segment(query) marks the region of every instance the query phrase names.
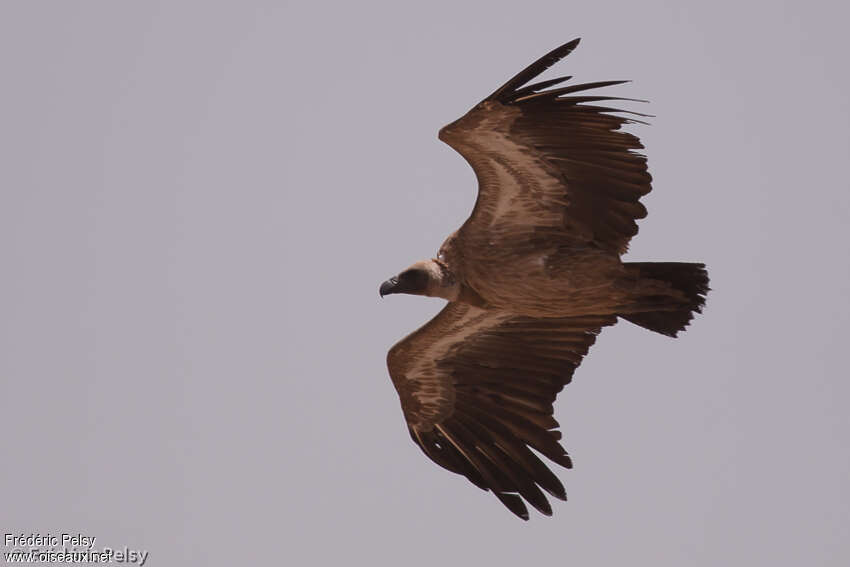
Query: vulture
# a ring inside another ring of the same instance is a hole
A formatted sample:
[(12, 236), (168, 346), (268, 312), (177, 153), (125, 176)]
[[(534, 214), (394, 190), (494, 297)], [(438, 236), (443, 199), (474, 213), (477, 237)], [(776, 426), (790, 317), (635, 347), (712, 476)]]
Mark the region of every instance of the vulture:
[(606, 106), (612, 100), (631, 100), (587, 93), (627, 81), (602, 81), (563, 86), (569, 76), (528, 83), (575, 49), (578, 38), (551, 51), (514, 76), (458, 120), (439, 130), (439, 138), (460, 153), (474, 169), (479, 191), (471, 216), (442, 245), (435, 258), (417, 262), (380, 285), (380, 296), (401, 293), (443, 298), (449, 302), (434, 318), (390, 348), (386, 361), (413, 442), (435, 463), (491, 493), (515, 515), (528, 520), (528, 504), (547, 516), (553, 512), (546, 494), (565, 501), (565, 488), (543, 459), (571, 469), (572, 461), (562, 445), (552, 406), (557, 394), (568, 382), (602, 329), (621, 319), (674, 338), (704, 306), (709, 281), (704, 263), (624, 262), (620, 260), (647, 210), (639, 200), (651, 190), (651, 178), (639, 138), (621, 128), (639, 120), (625, 116), (646, 116)]

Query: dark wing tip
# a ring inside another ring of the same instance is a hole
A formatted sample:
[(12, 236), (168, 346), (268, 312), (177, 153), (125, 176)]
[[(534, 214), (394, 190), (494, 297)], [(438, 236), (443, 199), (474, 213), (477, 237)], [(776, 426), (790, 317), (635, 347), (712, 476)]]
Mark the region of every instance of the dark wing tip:
[(528, 521), (530, 517), (529, 512), (522, 499), (518, 495), (510, 493), (502, 493), (493, 491), (495, 495), (503, 505), (504, 505), (515, 515), (525, 521)]
[(503, 103), (511, 100), (514, 93), (517, 89), (525, 84), (571, 53), (580, 42), (580, 38), (576, 38), (552, 50), (518, 73), (488, 97), (484, 100), (496, 100)]
[[(629, 80), (610, 80), (579, 84), (570, 86), (530, 93), (517, 91), (516, 96), (513, 97), (512, 101), (517, 103), (532, 100), (544, 98), (549, 99), (554, 99), (564, 95), (588, 90), (629, 83)], [(629, 99), (617, 99), (620, 100), (631, 100)]]

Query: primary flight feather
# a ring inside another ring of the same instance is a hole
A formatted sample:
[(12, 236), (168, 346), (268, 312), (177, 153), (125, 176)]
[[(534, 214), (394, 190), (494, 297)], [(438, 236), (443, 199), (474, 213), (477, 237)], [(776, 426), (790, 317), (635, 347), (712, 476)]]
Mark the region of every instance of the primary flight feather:
[(635, 121), (614, 108), (595, 104), (615, 98), (584, 94), (593, 89), (619, 84), (624, 81), (606, 81), (551, 88), (572, 78), (562, 77), (525, 85), (577, 47), (578, 38), (555, 49), (524, 69), (458, 120), (440, 130), (439, 137), (469, 161), (479, 182), (478, 197), (470, 218), (443, 243), (436, 258), (418, 262), (381, 285), (380, 295), (403, 293), (445, 298), (449, 304), (431, 321), (393, 346), (387, 357), (389, 373), (398, 392), (411, 437), (431, 460), (492, 493), (517, 516), (528, 520), (527, 503), (548, 516), (553, 512), (544, 492), (565, 500), (564, 486), (538, 455), (569, 469), (571, 460), (561, 445), (552, 406), (557, 394), (570, 379), (602, 328), (621, 318), (658, 333), (675, 337), (703, 307), (709, 279), (703, 263), (625, 263), (620, 260), (646, 211), (639, 199), (652, 189), (640, 140), (620, 127)]

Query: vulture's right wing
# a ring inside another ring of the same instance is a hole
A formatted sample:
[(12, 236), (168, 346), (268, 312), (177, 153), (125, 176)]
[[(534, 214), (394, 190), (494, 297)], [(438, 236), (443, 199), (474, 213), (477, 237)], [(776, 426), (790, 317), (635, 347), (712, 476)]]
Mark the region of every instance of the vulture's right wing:
[(559, 423), (553, 418), (553, 403), (557, 394), (570, 379), (602, 327), (616, 323), (616, 315), (537, 319), (477, 308), (466, 304), (450, 303), (427, 324), (392, 347), (387, 360), (390, 375), (399, 395), (411, 436), (427, 456), (444, 468), (463, 475), (482, 489), (489, 490), (516, 515), (528, 520), (528, 512), (523, 499), (545, 514), (551, 515), (551, 506), (539, 488), (560, 499), (566, 499), (563, 485), (551, 471), (529, 448), (534, 449), (552, 461), (569, 468), (572, 462), (560, 443)]

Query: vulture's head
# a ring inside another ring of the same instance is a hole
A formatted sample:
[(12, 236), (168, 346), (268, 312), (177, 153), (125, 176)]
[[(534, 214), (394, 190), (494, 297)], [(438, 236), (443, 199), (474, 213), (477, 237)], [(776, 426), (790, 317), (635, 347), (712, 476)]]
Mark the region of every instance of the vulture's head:
[(382, 283), (379, 290), (381, 296), (401, 293), (434, 297), (440, 297), (451, 300), (456, 299), (459, 292), (459, 286), (452, 275), (442, 263), (434, 259), (417, 262), (397, 275)]

